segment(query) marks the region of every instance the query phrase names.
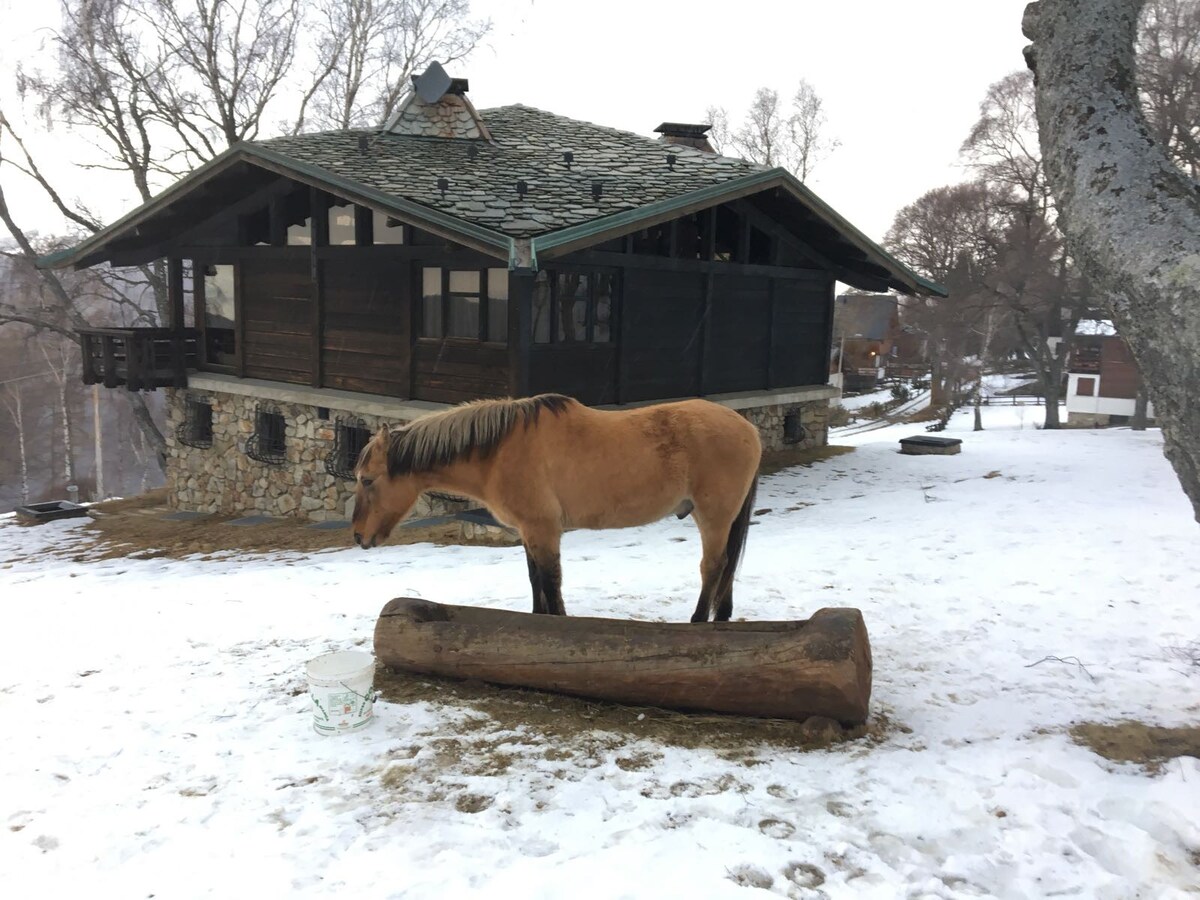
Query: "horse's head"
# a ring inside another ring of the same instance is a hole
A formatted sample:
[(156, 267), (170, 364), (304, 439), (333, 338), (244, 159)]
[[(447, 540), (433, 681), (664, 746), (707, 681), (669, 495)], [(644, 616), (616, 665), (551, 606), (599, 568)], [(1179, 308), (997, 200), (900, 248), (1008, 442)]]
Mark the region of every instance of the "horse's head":
[(355, 469), (356, 486), (354, 511), (352, 525), (355, 543), (367, 550), (388, 537), (397, 524), (405, 518), (420, 497), (420, 488), (412, 476), (390, 477), (388, 471), (388, 453), (391, 441), (390, 430), (383, 425), (373, 438), (364, 447)]

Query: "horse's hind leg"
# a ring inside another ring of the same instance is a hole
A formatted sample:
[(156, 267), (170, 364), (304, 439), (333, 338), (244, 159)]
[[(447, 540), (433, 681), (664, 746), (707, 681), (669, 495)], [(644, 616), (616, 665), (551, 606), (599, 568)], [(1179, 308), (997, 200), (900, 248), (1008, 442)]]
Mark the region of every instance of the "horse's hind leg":
[[(711, 522), (703, 521), (697, 516), (697, 523), (700, 528), (703, 552), (700, 568), (702, 584), (697, 606), (691, 619), (693, 623), (708, 621), (716, 608), (717, 620), (721, 622), (720, 613), (724, 606), (718, 606), (716, 594), (726, 565), (726, 529), (713, 528)], [(730, 613), (732, 601), (730, 597)]]

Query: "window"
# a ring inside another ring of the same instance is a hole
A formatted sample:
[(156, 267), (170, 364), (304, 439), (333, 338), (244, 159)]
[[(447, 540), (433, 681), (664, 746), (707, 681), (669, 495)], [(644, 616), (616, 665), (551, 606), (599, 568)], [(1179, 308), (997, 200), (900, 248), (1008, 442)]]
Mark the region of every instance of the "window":
[(378, 245), (396, 245), (405, 243), (405, 225), (399, 220), (378, 211), (373, 211), (373, 244)]
[(736, 260), (740, 226), (740, 220), (737, 214), (725, 206), (719, 206), (716, 211), (716, 221), (713, 256), (714, 260), (731, 262)]
[(587, 340), (587, 316), (590, 285), (588, 274), (578, 273), (561, 273), (557, 275), (556, 290), (558, 309), (556, 341), (569, 343)]
[(211, 400), (189, 397), (186, 401), (183, 421), (176, 430), (176, 437), (179, 442), (187, 446), (203, 449), (211, 448), (213, 437)]
[(204, 333), (206, 360), (210, 363), (221, 365), (235, 365), (235, 269), (233, 265), (206, 265), (204, 269)]
[(259, 407), (256, 411), (254, 432), (247, 438), (245, 449), (246, 455), (258, 461), (272, 465), (282, 465), (286, 460), (285, 422), (282, 414), (277, 410)]
[(328, 228), (329, 236), (328, 241), (330, 246), (353, 246), (356, 242), (356, 236), (355, 221), (356, 217), (354, 204), (331, 205), (328, 210)]
[(301, 222), (289, 225), (287, 231), (286, 244), (289, 246), (310, 246), (312, 243), (312, 221), (311, 216), (307, 216)]
[(1077, 380), (1077, 385), (1076, 396), (1095, 396), (1096, 379), (1088, 377), (1086, 378), (1082, 377)]
[(595, 272), (543, 270), (536, 276), (532, 300), (533, 342), (543, 344), (608, 343), (611, 339), (611, 325), (613, 310), (615, 275), (609, 272)]
[(506, 344), (508, 328), (508, 269), (487, 269), (487, 341)]
[(447, 318), (445, 336), (450, 337), (479, 339), (480, 334), (481, 276), (479, 271), (459, 270), (452, 270), (448, 272)]
[(338, 419), (335, 426), (334, 448), (325, 461), (325, 466), (328, 473), (343, 480), (353, 480), (355, 468), (363, 449), (372, 437), (371, 433), (359, 419), (348, 420)]
[(452, 338), (505, 343), (507, 338), (508, 298), (508, 274), (506, 269), (462, 269), (448, 270), (437, 267), (425, 267), (422, 272), (422, 308), (420, 336), (426, 338)]

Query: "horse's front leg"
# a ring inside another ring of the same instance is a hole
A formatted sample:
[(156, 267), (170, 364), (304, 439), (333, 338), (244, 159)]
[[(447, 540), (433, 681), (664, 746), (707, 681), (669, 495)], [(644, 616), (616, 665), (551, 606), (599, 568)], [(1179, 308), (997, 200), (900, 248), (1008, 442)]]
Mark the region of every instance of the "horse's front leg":
[(533, 606), (532, 610), (533, 614), (547, 613), (545, 595), (542, 588), (541, 573), (527, 545), (523, 544), (527, 561), (528, 572), (533, 596)]
[(522, 537), (526, 550), (534, 596), (534, 613), (545, 613), (565, 616), (565, 609), (561, 595), (560, 532), (550, 529), (540, 531), (523, 532)]

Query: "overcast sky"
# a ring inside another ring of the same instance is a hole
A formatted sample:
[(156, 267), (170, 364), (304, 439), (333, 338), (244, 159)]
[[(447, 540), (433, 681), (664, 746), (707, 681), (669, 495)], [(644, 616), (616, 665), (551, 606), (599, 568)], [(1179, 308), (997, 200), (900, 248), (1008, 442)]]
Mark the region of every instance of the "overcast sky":
[[(792, 0), (788, 2), (664, 2), (660, 0), (475, 0), (474, 9), (496, 25), (488, 46), (449, 72), (470, 79), (470, 97), (478, 108), (518, 102), (581, 119), (649, 135), (663, 121), (702, 122), (707, 105), (724, 105), (736, 123), (759, 86), (770, 86), (788, 98), (801, 77), (808, 80), (825, 101), (829, 134), (842, 145), (817, 167), (808, 185), (864, 232), (880, 241), (897, 210), (931, 188), (963, 179), (957, 153), (989, 84), (1023, 65), (1020, 19), (1027, 0)], [(47, 66), (44, 28), (55, 21), (56, 2), (0, 0), (0, 95), (13, 119), (12, 73), (18, 63)], [(59, 130), (36, 143), (67, 195), (82, 195), (109, 222), (137, 204), (124, 179), (77, 171), (70, 163), (86, 160), (92, 150)], [(61, 221), (6, 173), (4, 182), (11, 208), (27, 225), (46, 232), (63, 229)]]

